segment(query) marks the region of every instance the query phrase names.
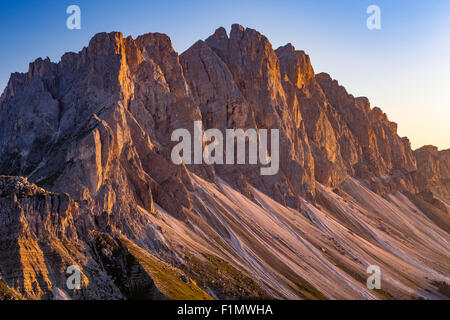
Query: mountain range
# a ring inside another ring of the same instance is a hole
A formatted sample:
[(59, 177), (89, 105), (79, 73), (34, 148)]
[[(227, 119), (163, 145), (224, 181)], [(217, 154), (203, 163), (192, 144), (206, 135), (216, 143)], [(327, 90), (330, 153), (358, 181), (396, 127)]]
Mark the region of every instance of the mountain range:
[[(380, 108), (371, 106), (367, 97), (354, 97), (327, 73), (315, 73), (308, 55), (289, 44), (274, 50), (268, 39), (257, 31), (234, 24), (229, 34), (221, 27), (205, 40), (197, 42), (180, 55), (173, 48), (169, 36), (159, 33), (148, 33), (134, 39), (117, 32), (96, 34), (79, 53), (65, 53), (58, 64), (41, 58), (30, 64), (28, 72), (12, 74), (0, 102), (0, 299), (449, 299), (450, 292), (450, 149), (440, 151), (431, 145), (412, 151), (408, 138), (397, 135), (397, 127)], [(269, 176), (260, 175), (260, 164), (189, 164), (175, 165), (171, 160), (171, 133), (178, 128), (192, 129), (195, 121), (201, 121), (203, 129), (279, 129), (280, 167), (277, 174)], [(382, 276), (381, 290), (369, 290), (366, 284), (368, 266), (379, 266)], [(77, 265), (81, 272), (81, 289), (67, 288), (67, 267)]]

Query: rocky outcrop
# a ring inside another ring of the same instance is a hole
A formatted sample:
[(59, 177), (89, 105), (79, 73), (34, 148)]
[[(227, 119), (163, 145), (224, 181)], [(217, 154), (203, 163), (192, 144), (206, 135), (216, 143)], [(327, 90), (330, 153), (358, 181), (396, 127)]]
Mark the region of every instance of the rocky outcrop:
[[(84, 232), (84, 224), (83, 217), (79, 215), (78, 204), (71, 199), (67, 194), (56, 194), (48, 192), (28, 182), (26, 178), (0, 176), (0, 249), (0, 272), (6, 285), (20, 292), (28, 299), (50, 299), (55, 297), (55, 292), (62, 292), (68, 294), (66, 270), (71, 265), (79, 266), (81, 270), (81, 291), (72, 293), (73, 297), (84, 298), (118, 298), (122, 296), (118, 290), (104, 279), (105, 272), (90, 258), (90, 254), (85, 242), (79, 239), (78, 235)], [(94, 279), (93, 274), (99, 275)]]
[(21, 300), (21, 295), (17, 292), (9, 287), (0, 279), (0, 300)]
[(422, 190), (424, 197), (426, 193), (431, 191), (433, 195), (445, 202), (448, 211), (450, 212), (450, 149), (443, 150), (439, 151), (437, 147), (426, 145), (414, 151), (414, 154), (417, 160), (418, 173), (421, 189)]
[[(66, 194), (55, 194), (29, 183), (26, 178), (0, 176), (0, 249), (0, 299), (21, 299), (20, 291), (26, 299), (59, 299), (63, 298), (84, 299), (209, 299), (208, 295), (191, 280), (183, 282), (183, 272), (169, 266), (126, 239), (114, 239), (108, 235), (86, 227), (85, 217), (80, 212), (77, 204)], [(69, 266), (78, 266), (81, 272), (81, 287), (75, 290), (68, 287), (67, 283), (70, 273), (66, 274)], [(174, 290), (172, 285), (180, 291)]]

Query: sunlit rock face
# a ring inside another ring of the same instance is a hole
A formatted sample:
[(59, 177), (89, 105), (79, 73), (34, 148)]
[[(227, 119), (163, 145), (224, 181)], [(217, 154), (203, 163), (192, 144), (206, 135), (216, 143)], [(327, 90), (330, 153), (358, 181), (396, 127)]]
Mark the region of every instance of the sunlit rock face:
[(439, 198), (443, 200), (447, 203), (447, 208), (449, 208), (450, 202), (450, 149), (438, 151), (438, 148), (430, 145), (428, 145), (414, 151), (417, 161), (418, 171), (421, 188), (422, 191), (427, 192), (431, 191)]
[(291, 119), (296, 115), (289, 107), (281, 81), (281, 76), (278, 59), (267, 38), (254, 30), (233, 24), (229, 38), (223, 28), (217, 29), (215, 33), (204, 42), (199, 42), (182, 54), (182, 61), (192, 92), (202, 111), (202, 120), (207, 129), (216, 125), (220, 128), (233, 128), (280, 129), (280, 135), (280, 169), (277, 175), (263, 178), (254, 167), (233, 168), (225, 166), (217, 169), (230, 183), (235, 184), (238, 180), (243, 192), (248, 188), (247, 184), (257, 186), (284, 204), (297, 208), (300, 202), (296, 195), (313, 197), (315, 185), (313, 177), (314, 165), (304, 127)]
[(69, 266), (76, 265), (80, 267), (80, 290), (71, 292), (72, 298), (105, 299), (116, 299), (124, 297), (119, 290), (113, 285), (102, 268), (92, 257), (92, 252), (85, 240), (89, 237), (87, 233), (92, 232), (85, 229), (87, 217), (80, 213), (78, 204), (66, 194), (59, 194), (48, 192), (41, 188), (29, 183), (26, 178), (5, 176), (0, 176), (0, 205), (1, 209), (0, 222), (0, 272), (5, 283), (17, 294), (15, 298), (36, 299), (49, 299), (54, 298), (54, 293), (59, 292), (70, 297), (67, 286), (66, 271)]
[[(332, 298), (442, 298), (450, 267), (444, 257), (449, 257), (448, 186), (448, 152), (426, 147), (412, 152), (408, 139), (397, 136), (397, 126), (377, 107), (371, 108), (367, 97), (355, 98), (326, 73), (315, 74), (309, 56), (289, 44), (274, 50), (266, 37), (255, 30), (233, 24), (229, 34), (222, 27), (204, 41), (199, 41), (179, 56), (174, 50), (169, 36), (151, 32), (133, 39), (118, 32), (96, 34), (79, 53), (65, 53), (59, 63), (38, 59), (30, 65), (28, 73), (14, 73), (0, 99), (0, 175), (0, 226), (0, 296), (32, 299), (69, 298), (119, 299), (124, 298), (154, 298), (163, 299), (256, 298), (309, 299)], [(171, 160), (171, 132), (182, 127), (192, 131), (194, 121), (201, 121), (203, 129), (280, 129), (280, 170), (274, 176), (261, 176), (260, 165), (175, 165)], [(364, 283), (367, 265), (380, 264), (389, 279), (383, 292), (370, 292)], [(79, 266), (82, 273), (81, 290), (67, 290), (65, 271), (70, 264)]]
[(308, 56), (302, 51), (296, 51), (293, 45), (289, 44), (276, 50), (280, 61), (285, 87), (294, 106), (298, 105), (307, 131), (315, 163), (315, 176), (318, 181), (329, 186), (337, 186), (349, 176), (355, 176), (366, 179), (372, 178), (377, 176), (390, 175), (398, 171), (409, 173), (416, 170), (415, 160), (407, 139), (398, 137), (396, 124), (388, 120), (386, 115), (378, 108), (371, 109), (368, 99), (364, 97), (355, 98), (327, 74), (323, 73), (315, 75)]

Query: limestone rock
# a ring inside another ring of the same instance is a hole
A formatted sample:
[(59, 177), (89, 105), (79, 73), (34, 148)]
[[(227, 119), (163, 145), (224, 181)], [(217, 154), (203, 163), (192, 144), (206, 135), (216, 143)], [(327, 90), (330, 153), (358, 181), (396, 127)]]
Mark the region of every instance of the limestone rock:
[(439, 151), (438, 148), (431, 145), (426, 145), (414, 151), (414, 154), (417, 160), (417, 164), (420, 182), (421, 182), (421, 191), (431, 191), (438, 197), (447, 202), (447, 208), (450, 208), (450, 149), (443, 150)]

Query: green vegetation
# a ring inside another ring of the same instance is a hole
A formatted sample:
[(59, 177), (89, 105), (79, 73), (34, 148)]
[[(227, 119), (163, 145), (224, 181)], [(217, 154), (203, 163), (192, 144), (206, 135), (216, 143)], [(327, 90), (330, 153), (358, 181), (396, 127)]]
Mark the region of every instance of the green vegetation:
[(173, 267), (141, 249), (130, 241), (122, 238), (120, 242), (128, 251), (141, 265), (150, 276), (154, 282), (158, 290), (170, 299), (175, 300), (211, 300), (212, 298), (205, 292), (197, 286), (195, 282), (189, 279), (182, 274), (181, 271)]
[(225, 261), (215, 256), (204, 254), (205, 260), (201, 260), (195, 257), (189, 257), (187, 263), (183, 268), (192, 278), (196, 279), (201, 287), (210, 287), (220, 298), (243, 299), (270, 299), (270, 297), (264, 289), (255, 281), (241, 272)]
[(434, 285), (438, 288), (438, 292), (442, 294), (448, 298), (450, 299), (450, 285), (447, 283), (443, 281), (434, 281), (433, 284)]

